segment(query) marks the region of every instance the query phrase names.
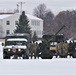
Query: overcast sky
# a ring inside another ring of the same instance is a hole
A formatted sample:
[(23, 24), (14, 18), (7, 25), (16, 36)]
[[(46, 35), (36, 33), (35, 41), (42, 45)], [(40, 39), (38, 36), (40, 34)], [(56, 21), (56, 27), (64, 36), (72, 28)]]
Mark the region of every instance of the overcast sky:
[(27, 11), (25, 12), (28, 13), (32, 14), (33, 13), (33, 9), (39, 5), (40, 4), (44, 3), (47, 7), (47, 9), (49, 9), (55, 14), (56, 14), (61, 11), (64, 10), (73, 10), (74, 9), (75, 11), (76, 7), (76, 0), (0, 0), (0, 11), (13, 10), (17, 8), (17, 6), (16, 6), (18, 2), (25, 2), (23, 5), (23, 10)]

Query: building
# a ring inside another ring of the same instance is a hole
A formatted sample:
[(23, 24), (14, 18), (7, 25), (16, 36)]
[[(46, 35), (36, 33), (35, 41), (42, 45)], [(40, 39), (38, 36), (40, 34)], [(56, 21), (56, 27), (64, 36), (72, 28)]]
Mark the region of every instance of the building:
[[(18, 23), (20, 15), (22, 15), (20, 13), (17, 13), (13, 14), (0, 14), (0, 38), (2, 38), (6, 36), (8, 34), (14, 33), (14, 31), (16, 28), (16, 24)], [(40, 38), (42, 37), (43, 29), (43, 20), (34, 16), (27, 14), (26, 15), (29, 21), (29, 27), (30, 25), (32, 32), (32, 36), (35, 31), (36, 31), (37, 36)]]

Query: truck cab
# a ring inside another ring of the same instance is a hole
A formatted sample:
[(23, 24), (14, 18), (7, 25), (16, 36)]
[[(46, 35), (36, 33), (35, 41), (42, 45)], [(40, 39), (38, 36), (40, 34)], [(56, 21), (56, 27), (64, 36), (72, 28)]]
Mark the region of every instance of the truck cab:
[(5, 45), (3, 49), (3, 58), (6, 59), (10, 59), (12, 55), (13, 56), (16, 55), (18, 57), (22, 57), (24, 59), (29, 59), (29, 40), (26, 38), (18, 37), (17, 39), (17, 36), (21, 36), (22, 35), (16, 35), (16, 36), (10, 37), (10, 35), (7, 39), (6, 37), (5, 44)]

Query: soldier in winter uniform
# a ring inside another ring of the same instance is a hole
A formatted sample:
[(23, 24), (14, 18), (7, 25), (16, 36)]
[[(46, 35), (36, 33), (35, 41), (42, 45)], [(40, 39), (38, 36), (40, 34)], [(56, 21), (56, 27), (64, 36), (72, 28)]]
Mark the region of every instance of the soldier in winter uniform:
[(58, 54), (60, 58), (62, 54), (62, 50), (63, 42), (61, 41), (62, 42), (58, 42), (56, 46), (56, 50), (57, 56)]
[(37, 44), (33, 42), (31, 42), (30, 45), (30, 55), (32, 60), (33, 54), (35, 59), (36, 59), (36, 54)]
[(66, 42), (62, 41), (56, 45), (56, 51), (59, 56), (60, 57), (62, 58), (65, 57), (63, 58), (67, 57), (68, 52), (68, 48), (69, 46), (67, 42), (65, 41)]
[(68, 53), (68, 50), (69, 46), (67, 42), (65, 41), (64, 40), (63, 47), (63, 57), (67, 57)]
[(60, 46), (59, 45), (60, 42), (58, 40), (56, 47), (56, 54), (59, 55)]
[(38, 60), (39, 58), (41, 55), (42, 54), (38, 54), (41, 52), (42, 44), (43, 43), (39, 43), (37, 46), (37, 52), (36, 53)]

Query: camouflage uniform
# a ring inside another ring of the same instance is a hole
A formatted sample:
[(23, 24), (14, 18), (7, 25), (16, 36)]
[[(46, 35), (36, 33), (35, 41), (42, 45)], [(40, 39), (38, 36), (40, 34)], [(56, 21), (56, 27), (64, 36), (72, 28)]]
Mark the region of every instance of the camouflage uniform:
[(30, 50), (31, 60), (33, 56), (34, 53), (34, 58), (36, 58), (36, 51), (37, 47), (36, 43), (30, 43)]
[(63, 57), (67, 57), (68, 51), (69, 46), (67, 42), (64, 42), (63, 47)]
[(61, 42), (57, 44), (56, 47), (56, 51), (57, 55), (61, 56), (62, 52), (62, 50), (63, 42)]
[(56, 50), (57, 54), (61, 57), (67, 57), (68, 51), (68, 47), (69, 47), (68, 43), (64, 42), (61, 42), (56, 45)]
[(63, 51), (63, 42), (61, 42), (57, 44), (56, 47), (56, 52), (58, 56), (59, 54), (59, 57), (62, 57)]

